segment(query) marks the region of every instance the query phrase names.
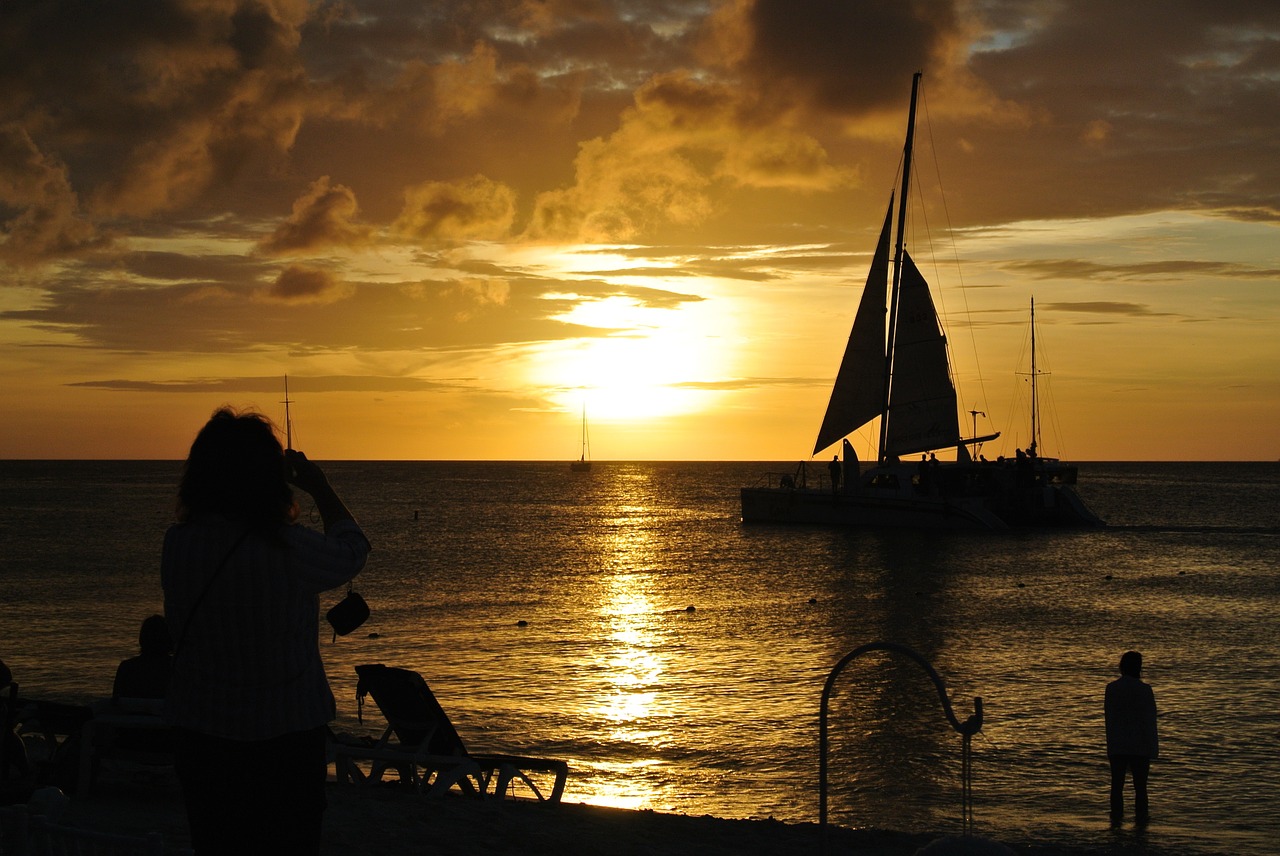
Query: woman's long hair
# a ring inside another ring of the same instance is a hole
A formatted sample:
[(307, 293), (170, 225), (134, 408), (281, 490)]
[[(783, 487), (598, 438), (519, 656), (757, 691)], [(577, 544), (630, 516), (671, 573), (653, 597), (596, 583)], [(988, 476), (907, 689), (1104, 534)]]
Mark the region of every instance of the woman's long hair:
[(237, 413), (226, 407), (216, 411), (195, 438), (183, 468), (179, 489), (178, 519), (185, 522), (200, 513), (211, 512), (245, 522), (255, 529), (266, 531), (294, 521), (297, 511), (292, 490), (285, 478), (284, 454), (273, 424), (264, 415), (254, 412)]

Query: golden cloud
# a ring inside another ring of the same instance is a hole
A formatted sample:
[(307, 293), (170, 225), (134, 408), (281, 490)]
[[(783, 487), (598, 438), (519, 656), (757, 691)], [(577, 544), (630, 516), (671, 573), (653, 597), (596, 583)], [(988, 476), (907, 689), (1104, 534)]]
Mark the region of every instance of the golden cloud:
[(507, 280), (498, 278), (463, 278), (444, 291), (444, 296), (455, 298), (454, 302), (462, 304), (454, 308), (453, 321), (460, 323), (465, 322), (475, 317), (478, 311), (485, 307), (506, 306), (510, 296), (510, 285)]
[(721, 192), (734, 187), (826, 190), (854, 182), (854, 172), (831, 165), (824, 149), (813, 137), (795, 130), (786, 114), (767, 114), (750, 94), (726, 84), (703, 82), (682, 71), (655, 76), (636, 92), (634, 105), (624, 112), (619, 129), (608, 137), (582, 142), (575, 164), (576, 180), (574, 186), (539, 194), (526, 237), (533, 239), (563, 239), (607, 242), (632, 240), (654, 225), (695, 226), (719, 210)]
[(508, 236), (515, 216), (516, 193), (509, 187), (479, 174), (469, 179), (455, 182), (428, 181), (408, 188), (404, 191), (405, 205), (391, 228), (394, 233), (419, 242), (463, 240), (498, 240)]

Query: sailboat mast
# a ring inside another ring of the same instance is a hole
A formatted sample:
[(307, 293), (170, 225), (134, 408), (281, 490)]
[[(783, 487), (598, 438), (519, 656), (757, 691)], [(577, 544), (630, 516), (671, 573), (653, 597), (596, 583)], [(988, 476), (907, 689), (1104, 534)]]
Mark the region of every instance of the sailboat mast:
[(887, 446), (890, 394), (897, 323), (898, 298), (902, 273), (906, 211), (909, 198), (909, 186), (912, 158), (918, 89), (922, 72), (917, 72), (913, 75), (912, 88), (904, 151), (902, 181), (898, 202), (897, 237), (895, 249), (892, 284), (889, 305), (889, 316), (884, 374), (884, 394), (881, 417), (878, 460), (884, 460)]
[(284, 377), (285, 400), (282, 402), (285, 406), (286, 440), (286, 450), (292, 450), (292, 444), (291, 421), (289, 407), (291, 403), (288, 393), (287, 373)]
[(1038, 453), (1040, 448), (1040, 439), (1038, 419), (1038, 376), (1036, 356), (1034, 297), (1032, 295), (1030, 304), (1031, 348), (1031, 448)]

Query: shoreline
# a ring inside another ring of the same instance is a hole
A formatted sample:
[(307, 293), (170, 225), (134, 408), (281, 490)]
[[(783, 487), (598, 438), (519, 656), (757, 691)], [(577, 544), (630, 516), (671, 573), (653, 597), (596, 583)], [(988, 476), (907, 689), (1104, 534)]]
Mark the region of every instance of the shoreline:
[[(734, 819), (617, 808), (570, 802), (548, 805), (527, 801), (473, 799), (454, 794), (435, 799), (395, 787), (366, 787), (329, 781), (321, 856), (415, 856), (424, 852), (465, 852), (535, 856), (770, 856), (798, 853), (823, 854), (822, 828), (815, 822), (791, 823), (769, 819)], [(960, 839), (953, 833), (910, 833), (879, 829), (852, 829), (829, 824), (825, 852), (831, 856), (997, 856), (1126, 856), (1130, 854), (1156, 856), (1168, 850), (1132, 836), (1101, 837), (1090, 844), (1002, 842), (1002, 846), (984, 838)], [(90, 795), (71, 797), (62, 817), (67, 824), (117, 832), (161, 832), (167, 852), (189, 845), (184, 811), (176, 780), (170, 775), (152, 774), (147, 780), (103, 778)]]

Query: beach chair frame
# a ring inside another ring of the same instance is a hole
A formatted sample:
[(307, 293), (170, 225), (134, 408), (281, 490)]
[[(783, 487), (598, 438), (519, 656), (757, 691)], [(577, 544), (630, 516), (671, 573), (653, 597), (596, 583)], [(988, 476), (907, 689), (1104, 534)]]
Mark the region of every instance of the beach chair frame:
[[(414, 782), (418, 767), (436, 773), (428, 791), (439, 794), (455, 784), (467, 794), (473, 786), (477, 796), (518, 797), (525, 788), (535, 801), (553, 804), (560, 802), (567, 781), (568, 765), (562, 760), (497, 753), (473, 753), (469, 751), (423, 677), (417, 671), (378, 664), (356, 665), (358, 677), (357, 697), (361, 720), (364, 696), (371, 696), (388, 724), (380, 740), (362, 756), (374, 762), (370, 775), (400, 764), (414, 767), (408, 778)], [(335, 749), (335, 756), (354, 760), (356, 754), (340, 744)], [(552, 780), (550, 788), (540, 787), (533, 773), (546, 773)]]

